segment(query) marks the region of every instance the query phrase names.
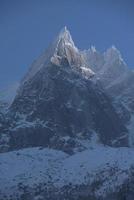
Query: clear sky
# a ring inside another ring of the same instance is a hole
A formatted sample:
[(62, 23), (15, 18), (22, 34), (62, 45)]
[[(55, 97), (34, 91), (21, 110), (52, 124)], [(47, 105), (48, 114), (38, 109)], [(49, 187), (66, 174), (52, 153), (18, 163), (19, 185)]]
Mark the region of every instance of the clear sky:
[(134, 0), (0, 0), (0, 86), (19, 80), (23, 77), (31, 63), (39, 56), (58, 33), (62, 27), (67, 26), (71, 33), (77, 47), (81, 49), (88, 49), (91, 45), (95, 45), (98, 50), (102, 52), (109, 47), (114, 44), (121, 52), (125, 61), (130, 67), (134, 67)]

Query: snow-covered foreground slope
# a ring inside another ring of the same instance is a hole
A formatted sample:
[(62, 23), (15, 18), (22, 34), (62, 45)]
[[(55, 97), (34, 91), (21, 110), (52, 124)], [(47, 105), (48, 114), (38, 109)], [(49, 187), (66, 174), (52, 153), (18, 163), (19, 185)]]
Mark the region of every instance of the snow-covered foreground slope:
[[(44, 195), (45, 187), (52, 188), (57, 188), (58, 191), (61, 191), (67, 186), (71, 186), (71, 188), (85, 186), (87, 190), (87, 195), (90, 191), (94, 184), (98, 184), (98, 185), (95, 189), (94, 193), (96, 197), (105, 196), (112, 191), (116, 191), (129, 177), (131, 169), (134, 165), (134, 150), (130, 148), (115, 148), (100, 146), (96, 146), (86, 150), (78, 153), (71, 156), (60, 151), (50, 149), (46, 148), (29, 148), (21, 150), (9, 152), (10, 153), (0, 153), (0, 199), (5, 199), (10, 196), (10, 198), (15, 200), (16, 198), (21, 196), (26, 193), (34, 196), (33, 200), (37, 195), (34, 188), (38, 188), (39, 186), (43, 189), (37, 194), (42, 196)], [(54, 193), (56, 191), (51, 189), (51, 193)], [(79, 189), (79, 192), (82, 192), (82, 189)], [(60, 192), (57, 194), (60, 195)], [(99, 180), (101, 183), (99, 184)]]

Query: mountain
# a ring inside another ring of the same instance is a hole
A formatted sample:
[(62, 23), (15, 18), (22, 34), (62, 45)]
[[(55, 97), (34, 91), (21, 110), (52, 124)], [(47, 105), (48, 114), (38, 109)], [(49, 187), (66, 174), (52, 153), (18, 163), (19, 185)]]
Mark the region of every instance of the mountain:
[[(127, 134), (127, 130), (119, 118), (112, 105), (110, 98), (108, 98), (102, 88), (97, 84), (92, 81), (94, 74), (87, 64), (79, 51), (75, 46), (68, 30), (65, 28), (60, 33), (56, 39), (46, 51), (44, 55), (39, 58), (32, 66), (22, 81), (22, 82), (15, 98), (10, 108), (11, 113), (16, 118), (20, 118), (14, 124), (11, 129), (11, 145), (13, 149), (18, 148), (36, 146), (48, 146), (70, 152), (77, 146), (76, 138), (90, 139), (92, 135), (96, 134), (101, 142), (104, 144), (117, 146), (128, 145)], [(66, 137), (68, 137), (68, 142), (64, 141)]]
[(87, 50), (81, 51), (81, 53), (83, 56), (86, 62), (95, 73), (98, 73), (101, 69), (103, 66), (105, 61), (104, 60), (104, 55), (102, 54), (98, 51), (96, 49), (94, 46), (90, 46), (92, 47)]
[(6, 112), (0, 112), (0, 200), (67, 200), (114, 200), (132, 200), (134, 196), (134, 180), (133, 176), (134, 172), (134, 151), (132, 147), (134, 137), (133, 134), (133, 72), (128, 69), (119, 52), (115, 47), (111, 47), (103, 54), (96, 50), (93, 46), (88, 50), (80, 51), (75, 45), (69, 32), (65, 26), (61, 31), (45, 52), (33, 63), (25, 76), (20, 82), (17, 92)]
[(112, 97), (113, 101), (113, 105), (121, 119), (123, 120), (129, 131), (129, 135), (132, 135), (130, 142), (131, 144), (134, 143), (132, 140), (133, 140), (133, 129), (134, 107), (134, 97), (133, 93), (134, 87), (134, 72), (127, 66), (122, 57), (121, 54), (118, 49), (114, 46), (112, 46), (112, 47), (102, 54), (95, 49), (95, 47), (90, 47), (92, 48), (87, 51), (86, 50), (82, 52), (88, 65), (92, 66), (91, 68), (95, 73), (94, 79), (100, 82), (100, 83), (103, 87), (108, 95)]
[(95, 49), (95, 47), (91, 47), (91, 49), (83, 51), (82, 53), (84, 56), (87, 63), (91, 66), (92, 66), (91, 68), (96, 74), (96, 78), (100, 81), (104, 88), (108, 88), (110, 87), (123, 76), (125, 76), (126, 72), (127, 74), (129, 70), (126, 64), (123, 60), (121, 54), (114, 45), (112, 47), (108, 49), (102, 54)]
[[(64, 27), (60, 32), (56, 38), (44, 53), (44, 54), (39, 57), (32, 65), (28, 72), (22, 81), (23, 83), (32, 78), (37, 72), (41, 70), (50, 63), (58, 66), (62, 66), (66, 67), (70, 66), (74, 68), (76, 68), (76, 70), (80, 70), (80, 68), (84, 71), (83, 67), (84, 68), (86, 64), (86, 63), (79, 51), (75, 46), (69, 31), (68, 31), (66, 27)], [(93, 73), (89, 68), (89, 75), (92, 75)]]

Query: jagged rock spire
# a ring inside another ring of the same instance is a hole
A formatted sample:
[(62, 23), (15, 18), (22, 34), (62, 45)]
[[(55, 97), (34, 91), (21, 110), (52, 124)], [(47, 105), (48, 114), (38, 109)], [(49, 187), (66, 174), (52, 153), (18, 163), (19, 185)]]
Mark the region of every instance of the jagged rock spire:
[(67, 52), (67, 49), (71, 49), (69, 50), (78, 52), (78, 50), (75, 45), (73, 41), (72, 37), (69, 31), (66, 26), (60, 31), (60, 32), (57, 37), (56, 40), (55, 44), (54, 45), (54, 54), (57, 54), (59, 56), (68, 56), (64, 54), (68, 53)]
[(64, 62), (70, 66), (81, 66), (83, 61), (81, 55), (79, 51), (75, 45), (72, 38), (70, 33), (66, 26), (60, 31), (60, 32), (56, 39), (56, 40), (53, 46), (54, 50), (53, 54), (51, 58), (51, 61), (52, 63), (60, 66), (65, 64)]
[(106, 62), (113, 62), (117, 61), (124, 64), (125, 65), (126, 65), (119, 50), (114, 46), (116, 45), (112, 45), (111, 47), (107, 49), (107, 50), (104, 54), (104, 58)]
[[(54, 43), (53, 41), (47, 50), (46, 50), (44, 54), (39, 57), (32, 65), (28, 72), (22, 81), (22, 83), (23, 83), (28, 80), (35, 76), (36, 73), (49, 64), (47, 63), (51, 63), (56, 65), (65, 67), (66, 66), (70, 66), (70, 67), (74, 66), (78, 68), (85, 67), (85, 63), (84, 59), (82, 55), (75, 45), (72, 38), (70, 33), (66, 26), (60, 31), (60, 32), (54, 41)], [(93, 74), (92, 72), (91, 74)]]
[(60, 31), (60, 32), (57, 38), (57, 40), (58, 44), (61, 40), (64, 44), (64, 45), (68, 45), (75, 49), (75, 50), (78, 48), (76, 48), (71, 35), (69, 31), (66, 26)]

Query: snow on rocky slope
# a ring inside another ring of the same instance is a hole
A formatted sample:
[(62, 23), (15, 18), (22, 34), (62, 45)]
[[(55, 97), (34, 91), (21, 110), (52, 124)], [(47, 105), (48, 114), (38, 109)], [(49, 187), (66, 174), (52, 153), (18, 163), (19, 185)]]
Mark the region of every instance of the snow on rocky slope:
[[(41, 186), (40, 196), (46, 195), (43, 192), (43, 188), (50, 185), (50, 186), (59, 190), (59, 199), (61, 194), (62, 189), (68, 186), (75, 187), (82, 187), (82, 185), (87, 185), (90, 192), (90, 187), (93, 187), (94, 182), (101, 182), (94, 190), (95, 197), (98, 198), (100, 196), (104, 198), (106, 196), (110, 193), (115, 191), (123, 185), (130, 177), (130, 170), (134, 165), (134, 150), (129, 148), (113, 148), (100, 145), (95, 145), (84, 151), (71, 156), (60, 151), (50, 149), (46, 148), (29, 148), (21, 150), (9, 152), (10, 153), (1, 153), (0, 156), (0, 199), (7, 199), (12, 196), (14, 200), (15, 200), (26, 193), (25, 188), (27, 189), (27, 193), (31, 193), (29, 195), (36, 197), (34, 189), (39, 185)], [(51, 192), (55, 192), (54, 188)], [(81, 191), (82, 194), (82, 188)]]

